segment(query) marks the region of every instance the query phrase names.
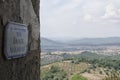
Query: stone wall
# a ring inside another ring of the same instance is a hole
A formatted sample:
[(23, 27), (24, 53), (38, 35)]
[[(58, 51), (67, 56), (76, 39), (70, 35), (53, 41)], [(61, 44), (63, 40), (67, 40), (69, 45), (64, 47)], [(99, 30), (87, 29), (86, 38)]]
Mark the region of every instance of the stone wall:
[[(0, 80), (40, 80), (40, 47), (40, 32), (39, 15), (39, 0), (0, 0)], [(12, 21), (20, 23), (24, 23), (24, 24), (28, 25), (29, 35), (29, 51), (26, 57), (20, 58), (9, 60), (7, 60), (4, 56), (3, 52), (3, 48), (4, 38), (3, 40), (4, 35), (4, 31), (5, 25), (6, 25), (8, 21)]]

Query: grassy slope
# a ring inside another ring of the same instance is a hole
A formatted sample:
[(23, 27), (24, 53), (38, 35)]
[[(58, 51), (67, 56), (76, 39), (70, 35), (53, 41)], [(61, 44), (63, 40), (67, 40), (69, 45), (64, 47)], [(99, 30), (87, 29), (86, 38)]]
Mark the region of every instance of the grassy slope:
[(82, 76), (78, 74), (74, 74), (76, 75), (72, 75), (74, 76), (70, 79), (73, 80), (88, 80)]
[(79, 73), (83, 71), (89, 67), (90, 67), (90, 64), (85, 63), (75, 64), (71, 63), (71, 61), (65, 61), (63, 62), (58, 62), (54, 63), (44, 66), (41, 67), (41, 74), (50, 69), (50, 67), (54, 65), (55, 66), (57, 66), (64, 70), (67, 74), (67, 77), (70, 79), (72, 75), (77, 74), (75, 73)]
[(80, 62), (82, 63), (78, 64), (71, 63), (71, 61), (65, 61), (63, 62), (58, 62), (44, 66), (40, 69), (43, 71), (49, 68), (53, 65), (57, 66), (64, 70), (69, 74), (72, 74), (77, 72), (81, 72), (88, 68), (90, 65), (90, 64)]

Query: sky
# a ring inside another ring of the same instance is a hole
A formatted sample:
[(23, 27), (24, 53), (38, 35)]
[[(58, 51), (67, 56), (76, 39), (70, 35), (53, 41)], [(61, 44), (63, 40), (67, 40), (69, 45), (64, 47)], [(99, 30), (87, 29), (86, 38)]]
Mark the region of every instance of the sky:
[(63, 38), (65, 39), (70, 38), (86, 38), (105, 37), (120, 37), (120, 0), (41, 0), (40, 7), (40, 11), (41, 27), (40, 32), (41, 30), (41, 36), (44, 37), (54, 39), (54, 38), (58, 39)]

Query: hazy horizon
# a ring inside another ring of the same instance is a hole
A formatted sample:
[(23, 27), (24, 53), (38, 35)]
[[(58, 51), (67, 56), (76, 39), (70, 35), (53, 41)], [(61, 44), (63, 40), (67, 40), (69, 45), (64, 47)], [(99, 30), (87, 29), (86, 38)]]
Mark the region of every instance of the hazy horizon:
[(114, 37), (120, 37), (120, 4), (119, 6), (120, 0), (82, 0), (45, 0), (41, 0), (41, 9), (40, 13), (41, 23), (41, 36), (51, 39), (71, 39), (88, 38), (97, 38)]
[(89, 37), (77, 38), (64, 37), (61, 38), (59, 37), (54, 38), (56, 37), (53, 38), (40, 36), (42, 37), (40, 38), (45, 38), (50, 40), (61, 41), (70, 41), (83, 39), (91, 39), (104, 38), (120, 38), (120, 37), (116, 36), (106, 37)]

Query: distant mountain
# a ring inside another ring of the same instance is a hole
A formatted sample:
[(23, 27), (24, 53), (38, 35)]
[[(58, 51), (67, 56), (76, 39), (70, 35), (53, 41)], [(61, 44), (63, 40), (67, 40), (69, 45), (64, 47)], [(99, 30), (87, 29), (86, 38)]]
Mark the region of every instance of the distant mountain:
[[(102, 38), (85, 38), (72, 41), (67, 41), (64, 43), (57, 41), (56, 41), (49, 39), (41, 37), (41, 50), (44, 51), (52, 52), (53, 51), (73, 51), (78, 50), (83, 48), (80, 46), (120, 46), (120, 37), (116, 37)], [(83, 49), (89, 49), (93, 47), (87, 47)]]
[(77, 40), (72, 41), (67, 44), (76, 45), (120, 45), (120, 37), (110, 37), (108, 38), (85, 38)]
[(60, 51), (64, 49), (64, 45), (65, 47), (66, 45), (60, 42), (49, 39), (42, 37), (41, 38), (41, 51), (45, 52), (43, 51), (48, 52), (50, 52), (59, 50)]
[(41, 38), (41, 46), (65, 46), (67, 43), (70, 47), (70, 45), (77, 45), (75, 46), (79, 45), (83, 45), (81, 46), (86, 45), (120, 45), (120, 37), (115, 37), (101, 38), (87, 38), (79, 39), (71, 41), (67, 41), (63, 43), (58, 41), (56, 41), (42, 37)]
[(42, 37), (41, 38), (41, 46), (62, 46), (64, 44), (60, 42), (59, 42), (49, 39)]

